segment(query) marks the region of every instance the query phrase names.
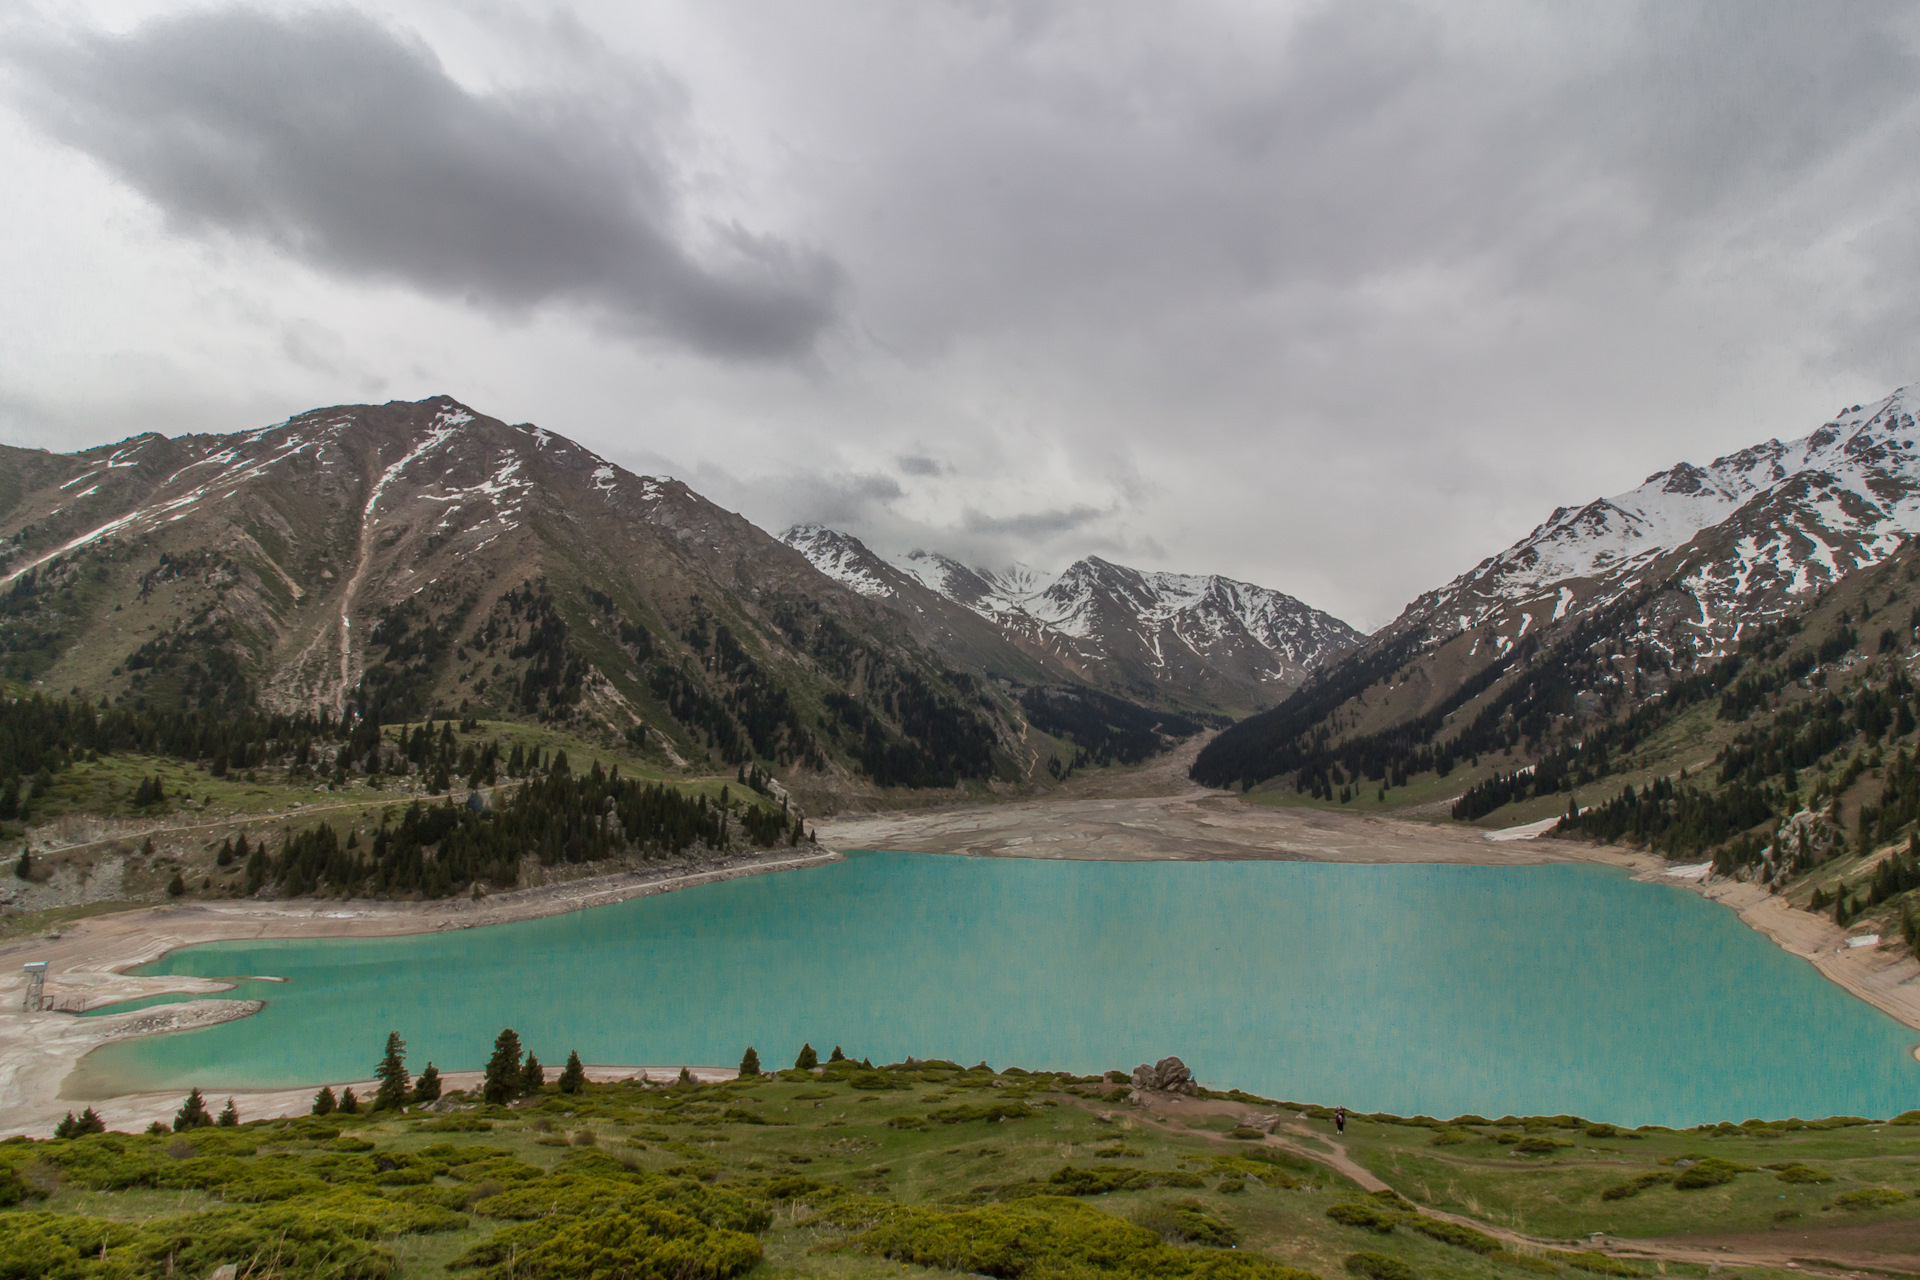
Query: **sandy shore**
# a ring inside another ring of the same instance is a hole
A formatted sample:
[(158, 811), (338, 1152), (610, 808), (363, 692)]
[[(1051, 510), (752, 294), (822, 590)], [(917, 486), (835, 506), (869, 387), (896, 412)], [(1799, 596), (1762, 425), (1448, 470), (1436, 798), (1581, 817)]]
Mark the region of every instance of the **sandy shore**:
[[(706, 883), (825, 865), (841, 858), (830, 848), (798, 855), (737, 860), (673, 874), (627, 873), (472, 899), (412, 903), (244, 900), (172, 905), (86, 918), (54, 937), (14, 942), (0, 948), (0, 1137), (22, 1132), (44, 1135), (65, 1112), (87, 1103), (62, 1096), (63, 1084), (85, 1053), (111, 1040), (210, 1025), (256, 1011), (255, 1002), (215, 1000), (156, 1006), (121, 1015), (78, 1018), (73, 1013), (148, 995), (219, 993), (228, 985), (187, 976), (137, 977), (125, 972), (182, 946), (236, 939), (374, 937), (470, 928), (554, 915)], [(115, 1128), (123, 1110), (143, 1127), (151, 1118), (169, 1119), (180, 1098), (171, 1095), (132, 1095), (93, 1103)], [(301, 1091), (234, 1094), (251, 1116), (304, 1112), (317, 1085)], [(57, 1011), (30, 1013), (20, 1010), (24, 984), (20, 965), (29, 960), (49, 962), (48, 992)], [(642, 1068), (610, 1068), (624, 1077)], [(166, 1115), (149, 1114), (165, 1103)]]

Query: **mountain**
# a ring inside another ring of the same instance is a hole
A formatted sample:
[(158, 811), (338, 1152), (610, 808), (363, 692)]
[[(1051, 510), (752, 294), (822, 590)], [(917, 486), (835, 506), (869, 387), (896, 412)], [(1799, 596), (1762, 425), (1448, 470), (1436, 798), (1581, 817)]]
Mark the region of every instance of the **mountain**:
[(853, 536), (816, 525), (800, 525), (781, 536), (823, 572), (870, 599), (917, 611), (927, 592), (984, 620), (1033, 659), (1085, 683), (1137, 700), (1212, 711), (1246, 712), (1296, 688), (1310, 670), (1363, 639), (1353, 628), (1278, 591), (1221, 577), (1140, 571), (1089, 556), (1055, 576), (1017, 565), (1002, 571), (971, 568), (949, 557), (919, 549), (893, 560), (876, 554)]
[(1319, 780), (1327, 751), (1367, 758), (1361, 776), (1387, 783), (1475, 753), (1460, 726), (1497, 708), (1512, 724), (1497, 737), (1523, 739), (1537, 755), (1734, 653), (1745, 634), (1784, 620), (1848, 575), (1881, 562), (1920, 529), (1920, 461), (1910, 387), (1873, 404), (1850, 406), (1801, 440), (1767, 442), (1700, 466), (1684, 463), (1657, 473), (1629, 492), (1557, 511), (1519, 542), (1410, 604), (1399, 618), (1272, 711), (1220, 736), (1197, 760), (1195, 777), (1216, 783), (1255, 782), (1287, 772)]
[(1040, 763), (1013, 700), (938, 654), (927, 637), (939, 631), (850, 591), (764, 531), (670, 479), (633, 475), (551, 431), (506, 424), (441, 396), (429, 400), (320, 409), (254, 432), (169, 438), (151, 433), (72, 454), (0, 449), (0, 677), (39, 690), (125, 704), (325, 709), (393, 720), (452, 714), (531, 720), (616, 737), (670, 766), (710, 772), (759, 761), (817, 806), (886, 786), (947, 787), (1023, 777)]

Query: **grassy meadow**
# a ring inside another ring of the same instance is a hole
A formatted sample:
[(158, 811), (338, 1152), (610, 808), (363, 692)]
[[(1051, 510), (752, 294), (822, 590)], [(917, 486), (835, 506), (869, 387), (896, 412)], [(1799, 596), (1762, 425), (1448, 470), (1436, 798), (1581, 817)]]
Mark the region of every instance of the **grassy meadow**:
[[(1567, 1118), (1440, 1121), (1355, 1116), (1336, 1141), (1327, 1110), (1222, 1093), (1143, 1111), (1111, 1080), (927, 1062), (879, 1067), (846, 1061), (721, 1084), (586, 1084), (567, 1094), (554, 1085), (507, 1104), (454, 1095), (432, 1108), (269, 1121), (148, 1134), (0, 1142), (0, 1277), (202, 1276), (230, 1262), (242, 1277), (855, 1277), (969, 1274), (1036, 1280), (1136, 1277), (1297, 1280), (1301, 1277), (1706, 1276), (1708, 1267), (1657, 1256), (1626, 1260), (1595, 1251), (1594, 1231), (1658, 1252), (1654, 1237), (1789, 1233), (1816, 1237), (1835, 1226), (1876, 1226), (1920, 1239), (1920, 1112), (1891, 1123), (1848, 1121), (1625, 1131)], [(1368, 1193), (1319, 1157), (1347, 1156), (1391, 1188)], [(1727, 1263), (1719, 1274), (1806, 1274)]]

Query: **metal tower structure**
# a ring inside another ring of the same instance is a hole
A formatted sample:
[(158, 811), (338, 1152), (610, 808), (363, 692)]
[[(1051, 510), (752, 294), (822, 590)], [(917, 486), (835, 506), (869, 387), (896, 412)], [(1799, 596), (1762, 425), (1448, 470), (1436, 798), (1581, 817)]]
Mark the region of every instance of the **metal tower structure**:
[(28, 962), (23, 966), (27, 977), (27, 984), (22, 1007), (27, 1011), (37, 1012), (42, 1010), (46, 1005), (45, 980), (48, 968), (48, 961)]

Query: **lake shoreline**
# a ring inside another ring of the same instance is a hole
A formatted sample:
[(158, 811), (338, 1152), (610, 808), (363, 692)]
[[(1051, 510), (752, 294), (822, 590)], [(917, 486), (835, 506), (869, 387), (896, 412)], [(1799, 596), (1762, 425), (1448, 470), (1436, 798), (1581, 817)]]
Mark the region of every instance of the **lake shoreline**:
[[(75, 1014), (135, 999), (163, 995), (208, 996), (232, 989), (231, 984), (180, 975), (144, 978), (127, 972), (183, 947), (213, 942), (270, 939), (391, 937), (475, 928), (553, 916), (704, 884), (829, 865), (844, 856), (831, 847), (802, 855), (708, 861), (671, 874), (632, 871), (493, 895), (417, 903), (334, 900), (225, 901), (151, 907), (81, 919), (54, 938), (22, 940), (0, 946), (0, 1129), (0, 1137), (25, 1132), (41, 1136), (66, 1113), (89, 1101), (63, 1097), (63, 1085), (89, 1051), (110, 1041), (210, 1026), (257, 1012), (258, 1002), (202, 999), (86, 1018)], [(57, 1002), (55, 1011), (28, 1013), (20, 1009), (24, 983), (19, 964), (44, 959), (51, 966), (47, 993)], [(130, 1094), (95, 1101), (105, 1105), (144, 1095)]]
[[(225, 984), (184, 976), (137, 978), (125, 972), (182, 946), (243, 939), (395, 936), (540, 918), (719, 880), (830, 864), (843, 856), (834, 850), (870, 848), (964, 856), (1114, 861), (1260, 861), (1517, 866), (1581, 863), (1613, 866), (1642, 881), (1686, 889), (1734, 911), (1740, 920), (1853, 996), (1914, 1029), (1920, 1029), (1920, 966), (1910, 958), (1844, 947), (1844, 931), (1737, 881), (1702, 882), (1668, 876), (1669, 863), (1647, 854), (1571, 840), (1490, 837), (1485, 830), (1397, 819), (1249, 805), (1236, 797), (1194, 788), (1175, 795), (1096, 797), (848, 816), (819, 822), (823, 853), (797, 858), (761, 859), (651, 879), (632, 873), (470, 900), (421, 904), (246, 902), (156, 908), (87, 919), (53, 943), (9, 944), (0, 957), (29, 950), (54, 961), (55, 988), (84, 1009), (157, 994), (210, 995), (229, 989)], [(63, 1097), (63, 1088), (88, 1051), (109, 1040), (189, 1028), (150, 1021), (154, 1014), (241, 1002), (202, 1001), (87, 1019), (100, 1033), (74, 1032), (70, 1015), (0, 1013), (0, 1133), (37, 1132), (86, 1099)], [(93, 1102), (114, 1107), (151, 1106), (156, 1095), (128, 1093)], [(292, 1106), (281, 1090), (248, 1091), (249, 1106)], [(64, 1067), (23, 1071), (23, 1063), (50, 1053)], [(66, 1031), (22, 1025), (45, 1020), (69, 1024)], [(7, 983), (20, 980), (0, 974), (0, 1001)], [(248, 1017), (251, 1007), (224, 1016)]]
[(1138, 861), (1251, 859), (1376, 864), (1446, 863), (1497, 866), (1597, 863), (1625, 869), (1637, 880), (1685, 889), (1730, 909), (1745, 924), (1853, 996), (1920, 1032), (1920, 962), (1912, 956), (1845, 946), (1846, 933), (1827, 918), (1796, 909), (1759, 887), (1728, 879), (1697, 880), (1668, 876), (1671, 864), (1656, 855), (1583, 841), (1420, 821), (1250, 803), (1236, 796), (1194, 787), (1174, 794), (1024, 802), (824, 819), (818, 825), (819, 837), (843, 848), (885, 848), (963, 856)]

